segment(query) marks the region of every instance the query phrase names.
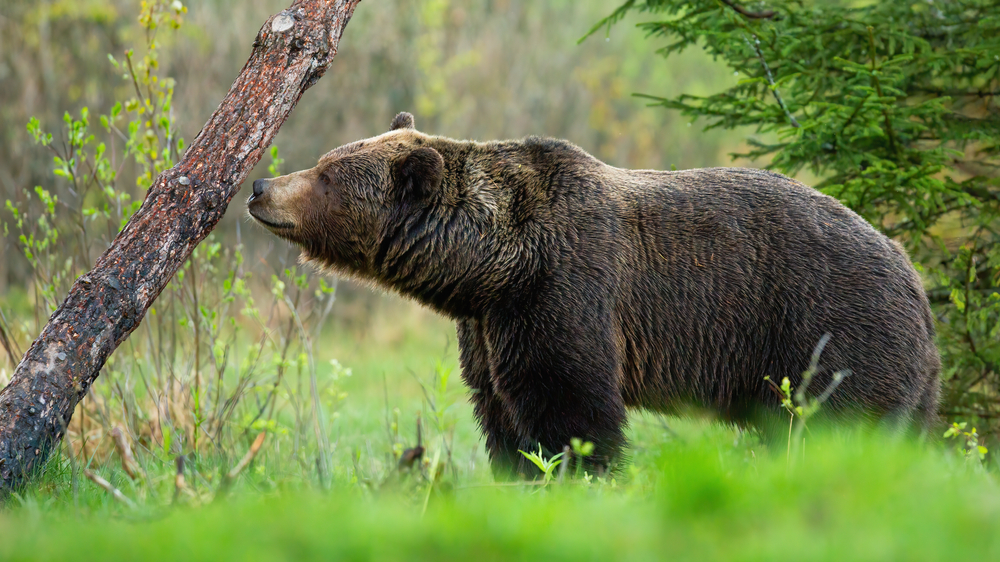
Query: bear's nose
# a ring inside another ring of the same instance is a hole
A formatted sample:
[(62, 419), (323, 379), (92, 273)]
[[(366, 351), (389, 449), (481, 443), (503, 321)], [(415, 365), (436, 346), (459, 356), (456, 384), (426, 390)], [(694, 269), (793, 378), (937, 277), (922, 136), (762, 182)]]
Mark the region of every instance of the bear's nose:
[(267, 187), (268, 183), (268, 179), (258, 179), (253, 182), (253, 191), (252, 193), (254, 197), (258, 197), (262, 195)]

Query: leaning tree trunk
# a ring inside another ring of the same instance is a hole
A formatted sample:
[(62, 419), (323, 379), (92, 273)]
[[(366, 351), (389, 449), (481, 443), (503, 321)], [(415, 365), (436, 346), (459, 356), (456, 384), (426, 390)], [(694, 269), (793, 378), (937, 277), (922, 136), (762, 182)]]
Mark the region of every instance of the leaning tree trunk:
[(306, 89), (322, 77), (336, 53), (339, 40), (359, 0), (296, 0), (289, 8), (270, 18), (258, 32), (250, 57), (229, 92), (177, 165), (158, 176), (139, 209), (90, 272), (80, 277), (18, 365), (8, 386), (0, 392), (0, 494), (21, 482), (40, 466), (63, 434), (78, 402), (83, 398), (110, 354), (136, 329), (147, 310), (200, 241), (215, 227), (232, 199)]

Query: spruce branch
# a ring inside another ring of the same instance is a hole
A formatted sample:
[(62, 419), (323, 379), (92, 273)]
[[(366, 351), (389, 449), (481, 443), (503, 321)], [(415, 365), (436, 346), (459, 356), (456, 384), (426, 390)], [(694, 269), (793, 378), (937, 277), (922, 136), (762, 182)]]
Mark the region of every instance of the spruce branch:
[[(880, 101), (883, 97), (883, 93), (880, 82), (877, 76), (878, 68), (876, 62), (876, 50), (874, 36), (874, 31), (872, 26), (867, 26), (869, 37), (872, 82)], [(888, 111), (883, 104), (882, 111), (884, 120), (884, 124), (892, 152), (898, 155), (899, 151), (894, 131), (892, 127)]]
[(754, 41), (752, 42), (744, 36), (744, 41), (755, 51), (765, 71), (767, 81), (774, 96), (779, 106), (783, 111), (788, 119), (792, 127), (796, 128), (800, 128), (801, 126), (789, 110), (780, 94), (775, 82), (771, 71), (760, 47), (760, 41), (756, 35), (752, 35)]

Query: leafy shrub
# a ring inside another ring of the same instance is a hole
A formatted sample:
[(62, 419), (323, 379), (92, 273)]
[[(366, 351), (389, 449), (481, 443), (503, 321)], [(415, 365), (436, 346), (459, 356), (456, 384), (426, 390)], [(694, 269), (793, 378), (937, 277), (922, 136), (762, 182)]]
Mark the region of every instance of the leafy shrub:
[[(351, 374), (336, 363), (329, 369), (317, 365), (311, 344), (331, 309), (335, 288), (292, 267), (274, 269), (267, 281), (253, 282), (237, 229), (236, 245), (224, 245), (212, 236), (198, 246), (149, 311), (140, 328), (109, 359), (87, 397), (79, 404), (64, 438), (64, 450), (49, 463), (51, 473), (71, 468), (74, 480), (79, 471), (107, 466), (113, 455), (116, 428), (134, 448), (143, 475), (127, 489), (143, 497), (157, 498), (159, 486), (173, 487), (174, 481), (160, 476), (173, 471), (177, 457), (189, 476), (186, 488), (195, 497), (208, 496), (226, 480), (223, 469), (244, 453), (257, 433), (267, 432), (272, 436), (268, 448), (281, 448), (297, 465), (283, 464), (326, 486), (331, 480), (329, 427), (345, 394), (338, 389), (338, 377)], [(129, 49), (121, 61), (109, 55), (110, 62), (130, 86), (132, 96), (115, 102), (106, 114), (96, 115), (85, 107), (76, 115), (64, 114), (62, 131), (49, 133), (35, 117), (26, 126), (36, 143), (52, 153), (54, 178), (49, 189), (40, 186), (25, 194), (26, 205), (5, 201), (4, 231), (14, 233), (32, 269), (30, 292), (35, 321), (7, 327), (11, 338), (3, 340), (9, 356), (19, 357), (18, 339), (36, 335), (77, 278), (86, 271), (136, 211), (157, 175), (175, 164), (184, 148), (173, 109), (174, 80), (159, 74), (159, 36), (180, 29), (187, 9), (178, 1), (152, 0), (142, 2), (138, 22), (144, 41), (141, 55)], [(273, 148), (271, 172), (277, 174), (281, 161)], [(264, 479), (270, 485), (283, 476), (278, 469)]]

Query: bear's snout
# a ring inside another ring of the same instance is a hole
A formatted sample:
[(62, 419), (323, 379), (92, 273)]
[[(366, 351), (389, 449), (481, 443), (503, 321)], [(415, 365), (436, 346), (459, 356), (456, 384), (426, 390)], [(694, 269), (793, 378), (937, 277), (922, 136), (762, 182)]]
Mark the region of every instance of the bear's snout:
[(267, 179), (258, 179), (253, 182), (252, 198), (260, 197), (266, 190), (268, 186), (269, 180)]
[(261, 224), (280, 235), (285, 235), (299, 223), (305, 209), (300, 202), (304, 184), (302, 178), (297, 174), (277, 178), (261, 179), (255, 180), (252, 185), (252, 192), (247, 201), (249, 214)]

